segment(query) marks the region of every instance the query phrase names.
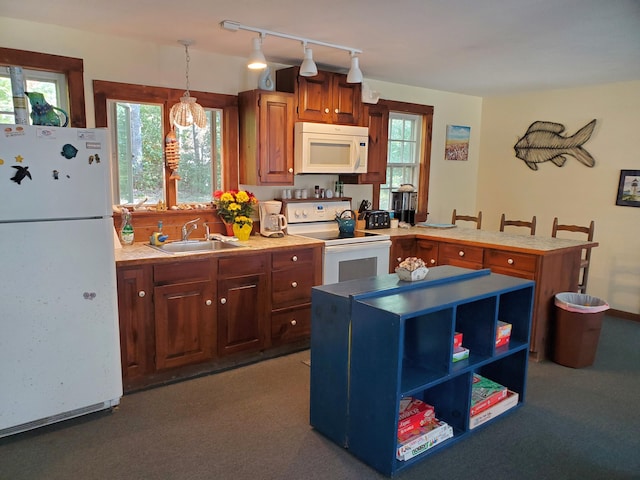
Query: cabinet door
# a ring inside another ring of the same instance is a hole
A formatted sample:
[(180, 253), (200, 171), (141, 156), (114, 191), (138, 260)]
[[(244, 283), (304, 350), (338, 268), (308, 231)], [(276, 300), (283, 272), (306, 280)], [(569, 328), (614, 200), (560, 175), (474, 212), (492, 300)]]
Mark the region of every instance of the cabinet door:
[(265, 320), (267, 316), (266, 301), (266, 273), (259, 273), (243, 276), (226, 278), (218, 281), (218, 304), (217, 308), (218, 328), (218, 355), (223, 355), (245, 351), (258, 351), (264, 346)]
[(348, 83), (346, 74), (332, 74), (331, 96), (332, 94), (331, 107), (331, 123), (359, 125), (363, 116), (362, 110), (361, 93), (361, 83)]
[(153, 303), (153, 293), (151, 281), (151, 271), (149, 266), (143, 266), (132, 268), (117, 268), (118, 307), (120, 331), (121, 357), (123, 379), (129, 379), (141, 376), (152, 370), (153, 340), (153, 334), (154, 330), (152, 321)]
[(394, 273), (396, 268), (400, 262), (404, 260), (405, 258), (415, 256), (416, 248), (416, 241), (414, 237), (400, 237), (396, 238), (392, 238), (392, 243), (390, 253), (389, 272)]
[(239, 93), (240, 127), (240, 182), (246, 184), (266, 185), (270, 184), (283, 185), (293, 185), (293, 168), (294, 164), (293, 149), (294, 121), (294, 102), (293, 95), (285, 93), (253, 90)]
[(214, 293), (211, 281), (195, 281), (159, 286), (154, 288), (155, 310), (156, 366), (157, 370), (192, 364), (201, 362), (212, 358), (212, 341), (214, 334), (214, 317), (215, 313), (213, 305)]
[(331, 104), (331, 74), (328, 72), (319, 71), (317, 75), (312, 77), (298, 76), (298, 120), (305, 121), (329, 123), (332, 117)]
[(416, 239), (416, 257), (420, 258), (425, 261), (428, 267), (433, 267), (438, 265), (438, 243), (430, 240)]

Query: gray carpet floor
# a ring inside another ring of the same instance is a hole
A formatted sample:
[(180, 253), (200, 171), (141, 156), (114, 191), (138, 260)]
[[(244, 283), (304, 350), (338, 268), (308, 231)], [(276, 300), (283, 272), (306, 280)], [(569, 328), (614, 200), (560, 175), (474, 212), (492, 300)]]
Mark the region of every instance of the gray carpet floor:
[[(385, 478), (309, 427), (309, 381), (308, 350), (236, 369), (124, 396), (120, 407), (115, 412), (94, 414), (0, 440), (0, 480), (7, 480), (232, 479), (346, 479), (380, 479)], [(433, 479), (640, 479), (640, 323), (605, 317), (595, 365), (576, 370), (550, 362), (530, 363), (526, 404), (449, 448), (443, 450), (395, 477), (404, 480)]]

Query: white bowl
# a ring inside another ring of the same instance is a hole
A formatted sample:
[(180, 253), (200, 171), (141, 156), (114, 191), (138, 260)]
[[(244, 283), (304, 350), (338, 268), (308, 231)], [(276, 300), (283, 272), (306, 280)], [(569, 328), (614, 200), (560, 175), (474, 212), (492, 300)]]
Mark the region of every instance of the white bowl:
[(414, 281), (421, 280), (425, 278), (428, 272), (428, 267), (420, 267), (415, 270), (411, 271), (404, 268), (396, 267), (395, 271), (398, 275), (399, 279), (403, 281)]

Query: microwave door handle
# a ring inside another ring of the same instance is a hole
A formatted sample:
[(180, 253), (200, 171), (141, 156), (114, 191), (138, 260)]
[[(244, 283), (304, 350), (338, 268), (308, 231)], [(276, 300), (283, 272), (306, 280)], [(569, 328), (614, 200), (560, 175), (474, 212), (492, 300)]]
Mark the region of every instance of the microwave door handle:
[(357, 156), (354, 167), (355, 170), (358, 170), (360, 166), (361, 161), (362, 149), (359, 141), (355, 141), (356, 145)]

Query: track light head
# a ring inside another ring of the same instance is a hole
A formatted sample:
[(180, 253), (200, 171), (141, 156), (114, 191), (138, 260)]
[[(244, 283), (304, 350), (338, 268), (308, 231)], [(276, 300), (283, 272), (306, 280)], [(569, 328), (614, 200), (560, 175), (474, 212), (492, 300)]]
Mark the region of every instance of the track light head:
[(262, 69), (266, 68), (267, 64), (266, 60), (263, 53), (261, 49), (262, 39), (261, 37), (254, 37), (253, 40), (253, 48), (251, 53), (248, 59), (247, 66), (250, 69), (255, 70)]
[(361, 83), (363, 80), (363, 75), (359, 67), (359, 60), (355, 52), (351, 52), (351, 66), (347, 76), (347, 83)]
[(306, 43), (303, 48), (304, 48), (304, 59), (300, 67), (299, 75), (307, 77), (310, 76), (314, 76), (318, 73), (316, 65), (312, 57), (312, 49), (306, 47)]

